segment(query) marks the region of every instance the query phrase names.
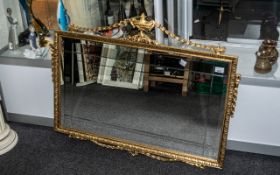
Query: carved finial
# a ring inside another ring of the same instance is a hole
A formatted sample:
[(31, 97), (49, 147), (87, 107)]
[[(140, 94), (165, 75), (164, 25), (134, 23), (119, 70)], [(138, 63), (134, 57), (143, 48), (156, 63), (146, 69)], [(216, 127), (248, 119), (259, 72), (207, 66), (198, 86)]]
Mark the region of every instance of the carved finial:
[(143, 23), (144, 22), (146, 21), (146, 17), (144, 13), (142, 13), (140, 17), (140, 19)]
[(154, 20), (148, 21), (147, 22), (146, 17), (144, 13), (142, 13), (139, 19), (139, 16), (137, 20), (137, 18), (132, 18), (130, 21), (131, 25), (134, 27), (138, 28), (138, 30), (142, 31), (146, 31), (146, 30), (150, 31), (155, 28), (155, 22)]

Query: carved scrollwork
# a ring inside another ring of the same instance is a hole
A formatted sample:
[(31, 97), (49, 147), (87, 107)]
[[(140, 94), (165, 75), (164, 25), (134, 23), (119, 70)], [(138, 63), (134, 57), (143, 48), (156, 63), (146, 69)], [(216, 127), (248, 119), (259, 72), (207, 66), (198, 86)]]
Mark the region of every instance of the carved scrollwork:
[(142, 32), (139, 32), (141, 33), (131, 36), (126, 37), (128, 38), (123, 38), (123, 40), (126, 40), (135, 42), (139, 42), (147, 44), (158, 45), (160, 44), (155, 40), (150, 39), (147, 35)]
[[(141, 154), (154, 159), (162, 161), (179, 161), (175, 158), (170, 158), (150, 153), (144, 150), (142, 151), (137, 151), (132, 147), (130, 148), (125, 146), (109, 144), (108, 143), (104, 143), (100, 141), (96, 138), (90, 137), (91, 138), (86, 138), (80, 134), (72, 132), (69, 135), (70, 139), (71, 138), (82, 140), (88, 140), (94, 143), (99, 146), (110, 149), (119, 150), (125, 150), (129, 152), (132, 156), (136, 156)], [(199, 168), (204, 168), (203, 162), (190, 160), (185, 160), (183, 162), (193, 166), (195, 166)]]
[(57, 44), (55, 41), (54, 43), (49, 45), (50, 47), (52, 58), (51, 62), (52, 68), (52, 78), (53, 82), (55, 82), (56, 72), (56, 70), (55, 72), (58, 62), (58, 58), (56, 57), (58, 57), (57, 53), (58, 53), (56, 45)]
[(235, 110), (237, 98), (238, 92), (238, 87), (241, 79), (241, 75), (240, 74), (236, 74), (235, 84), (234, 85), (233, 94), (232, 99), (233, 97), (231, 108), (231, 117), (235, 116), (233, 115)]
[(151, 39), (148, 35), (145, 34), (145, 32), (149, 32), (154, 29), (157, 28), (162, 32), (164, 33), (176, 41), (180, 42), (185, 45), (191, 46), (191, 47), (199, 49), (203, 49), (207, 51), (218, 55), (226, 53), (225, 52), (225, 47), (218, 46), (214, 45), (209, 45), (197, 43), (181, 37), (173, 33), (167, 29), (159, 23), (153, 20), (148, 20), (146, 16), (143, 14), (139, 17), (135, 17), (121, 21), (112, 25), (103, 27), (89, 28), (80, 27), (73, 24), (71, 25), (70, 26), (69, 30), (73, 32), (82, 32), (80, 33), (89, 32), (102, 32), (107, 30), (111, 30), (115, 28), (120, 28), (129, 24), (133, 27), (138, 29), (139, 33), (135, 35), (126, 37), (127, 38), (122, 38), (125, 40), (129, 40), (135, 42), (145, 43), (146, 44), (157, 45), (161, 44), (155, 40)]

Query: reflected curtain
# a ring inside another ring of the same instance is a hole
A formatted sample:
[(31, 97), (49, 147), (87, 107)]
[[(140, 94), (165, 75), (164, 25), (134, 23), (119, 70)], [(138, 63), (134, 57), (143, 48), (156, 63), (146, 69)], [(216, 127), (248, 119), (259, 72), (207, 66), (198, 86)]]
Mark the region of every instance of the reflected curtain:
[(64, 4), (70, 18), (71, 23), (77, 25), (84, 27), (94, 27), (99, 26), (101, 25), (100, 10), (98, 0), (63, 0)]

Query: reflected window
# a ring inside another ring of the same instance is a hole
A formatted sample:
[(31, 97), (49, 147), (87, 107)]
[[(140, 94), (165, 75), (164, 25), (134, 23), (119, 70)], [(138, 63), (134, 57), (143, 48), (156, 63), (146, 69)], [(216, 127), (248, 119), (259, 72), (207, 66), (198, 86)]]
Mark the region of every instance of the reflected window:
[(194, 0), (193, 7), (193, 38), (199, 39), (228, 41), (232, 38), (251, 39), (257, 40), (258, 39), (267, 39), (278, 40), (279, 36), (279, 4), (280, 2), (275, 0), (210, 0), (212, 1), (204, 0)]

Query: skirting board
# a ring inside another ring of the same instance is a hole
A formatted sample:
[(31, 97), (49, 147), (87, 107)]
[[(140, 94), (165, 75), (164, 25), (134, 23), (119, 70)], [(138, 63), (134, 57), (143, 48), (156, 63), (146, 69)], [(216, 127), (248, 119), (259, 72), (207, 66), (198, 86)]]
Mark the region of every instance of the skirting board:
[(227, 148), (228, 150), (232, 150), (244, 152), (247, 152), (261, 154), (275, 156), (280, 156), (280, 146), (269, 145), (261, 144), (256, 143), (244, 142), (233, 140), (228, 140), (227, 144)]
[(53, 118), (49, 118), (36, 116), (27, 115), (11, 113), (8, 113), (7, 120), (9, 121), (23, 123), (38, 125), (46, 126), (51, 127), (55, 126), (54, 125), (54, 121)]
[[(232, 150), (246, 152), (256, 153), (260, 154), (276, 156), (280, 156), (280, 146), (267, 145), (255, 143), (244, 142), (233, 140), (228, 140), (227, 144), (227, 148), (228, 150)], [(8, 121), (23, 123), (39, 125), (51, 127), (53, 127), (53, 122), (54, 124), (53, 118), (49, 118), (36, 116), (25, 115), (12, 113), (8, 113)]]
[(245, 85), (257, 86), (272, 87), (280, 87), (280, 82), (279, 80), (275, 80), (263, 78), (254, 78), (243, 76), (241, 76), (241, 79), (240, 84)]

